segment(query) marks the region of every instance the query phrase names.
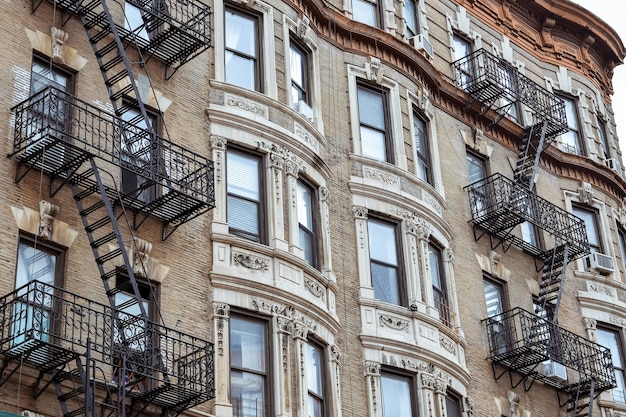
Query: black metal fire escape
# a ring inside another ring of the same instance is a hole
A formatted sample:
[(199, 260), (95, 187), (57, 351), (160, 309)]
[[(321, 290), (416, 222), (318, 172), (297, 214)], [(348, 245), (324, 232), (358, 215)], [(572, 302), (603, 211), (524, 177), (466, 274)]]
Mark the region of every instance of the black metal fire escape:
[[(8, 304), (33, 306), (17, 315), (10, 313), (11, 323), (31, 323), (30, 329), (7, 345), (0, 346), (0, 353), (4, 354), (3, 368), (10, 376), (17, 368), (15, 362), (18, 358), (39, 368), (40, 376), (33, 390), (36, 397), (50, 385), (55, 384), (64, 417), (101, 415), (123, 417), (129, 412), (139, 414), (151, 404), (161, 407), (163, 413), (178, 413), (213, 397), (212, 345), (150, 321), (135, 275), (137, 258), (131, 259), (129, 248), (136, 253), (135, 239), (122, 236), (123, 226), (132, 224), (126, 216), (128, 208), (133, 210), (132, 228), (138, 228), (151, 216), (163, 221), (163, 240), (181, 225), (214, 207), (213, 166), (211, 161), (156, 134), (144, 105), (151, 88), (140, 88), (133, 72), (133, 64), (141, 70), (145, 68), (144, 56), (156, 56), (166, 64), (166, 79), (190, 59), (210, 47), (210, 7), (196, 1), (128, 1), (142, 13), (143, 25), (125, 30), (122, 3), (113, 2), (118, 9), (110, 10), (106, 0), (56, 0), (53, 5), (64, 12), (64, 23), (74, 15), (79, 16), (92, 46), (114, 110), (111, 115), (50, 85), (13, 108), (15, 115), (14, 151), (8, 156), (18, 160), (17, 183), (34, 167), (50, 175), (50, 196), (54, 195), (65, 185), (70, 185), (109, 301), (109, 308), (95, 308), (84, 300), (72, 305), (70, 311), (57, 312), (61, 322), (47, 327), (42, 322), (42, 300), (65, 292), (60, 289), (42, 289), (39, 283), (8, 296)], [(120, 168), (142, 179), (139, 189), (122, 193), (118, 179)], [(76, 324), (92, 317), (100, 317), (100, 330), (87, 325), (88, 330), (75, 337)], [(149, 186), (158, 189), (160, 194), (146, 201), (141, 195)], [(116, 295), (123, 291), (131, 297), (123, 304), (118, 303)], [(115, 283), (121, 273), (129, 283), (121, 287)], [(32, 0), (33, 13), (44, 0)], [(53, 299), (56, 308), (64, 304), (65, 300)], [(149, 39), (139, 35), (141, 31), (150, 32)], [(128, 56), (127, 49), (132, 49), (133, 61)], [(72, 326), (66, 329), (70, 315)]]
[[(499, 379), (508, 369), (514, 387), (523, 382), (528, 390), (534, 380), (540, 380), (565, 393), (568, 415), (581, 416), (592, 414), (593, 399), (601, 392), (615, 386), (615, 376), (608, 370), (610, 366), (610, 353), (599, 346), (584, 347), (586, 342), (577, 347), (571, 343), (561, 343), (574, 338), (567, 331), (558, 327), (558, 312), (568, 262), (588, 254), (590, 250), (583, 221), (535, 194), (533, 190), (542, 151), (552, 144), (556, 137), (567, 131), (565, 106), (562, 100), (520, 73), (513, 65), (484, 50), (479, 50), (453, 63), (457, 85), (469, 94), (467, 109), (475, 108), (481, 117), (491, 111), (493, 115), (492, 125), (498, 124), (516, 102), (526, 107), (533, 115), (533, 122), (525, 127), (512, 180), (497, 173), (467, 186), (472, 214), (472, 222), (476, 241), (488, 233), (493, 249), (501, 245), (505, 250), (514, 245), (533, 255), (541, 271), (536, 314), (519, 313), (517, 309), (486, 320), (490, 337), (491, 359), (495, 377)], [(574, 383), (549, 378), (541, 367), (545, 361), (570, 368), (572, 376), (578, 375), (578, 381)], [(524, 235), (523, 226), (541, 232), (545, 249), (537, 240)], [(512, 371), (522, 374), (522, 380), (514, 384)], [(495, 364), (503, 366), (506, 370), (497, 374)], [(533, 345), (528, 342), (533, 338), (543, 342)]]

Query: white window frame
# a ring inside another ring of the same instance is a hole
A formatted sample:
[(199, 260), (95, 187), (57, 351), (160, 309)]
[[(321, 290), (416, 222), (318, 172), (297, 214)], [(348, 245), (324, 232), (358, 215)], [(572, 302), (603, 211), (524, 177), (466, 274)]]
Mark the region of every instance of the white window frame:
[(416, 108), (426, 123), (428, 146), (430, 161), (431, 178), (432, 184), (427, 184), (434, 188), (441, 196), (445, 198), (445, 192), (442, 184), (441, 171), (441, 163), (438, 150), (439, 150), (437, 131), (435, 120), (434, 108), (428, 96), (422, 91), (418, 91), (417, 95), (407, 89), (407, 99), (409, 108), (410, 126), (414, 164), (414, 173), (418, 176), (418, 168), (417, 164), (418, 158), (415, 143), (415, 136), (413, 119)]

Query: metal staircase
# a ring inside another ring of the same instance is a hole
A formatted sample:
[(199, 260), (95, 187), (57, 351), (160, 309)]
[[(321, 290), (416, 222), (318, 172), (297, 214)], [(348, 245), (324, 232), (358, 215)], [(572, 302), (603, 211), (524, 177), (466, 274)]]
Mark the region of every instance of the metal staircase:
[[(501, 317), (486, 319), (487, 326), (493, 340), (490, 358), (496, 379), (503, 375), (495, 372), (495, 365), (501, 365), (507, 371), (521, 373), (525, 388), (530, 389), (533, 381), (540, 380), (556, 388), (561, 406), (567, 405), (568, 415), (578, 417), (592, 415), (593, 400), (600, 392), (615, 387), (615, 378), (608, 372), (597, 379), (592, 375), (587, 379), (583, 378), (583, 371), (590, 361), (605, 370), (607, 364), (605, 355), (611, 356), (609, 352), (601, 349), (577, 354), (578, 362), (571, 360), (570, 347), (559, 342), (568, 338), (558, 326), (558, 314), (568, 262), (590, 253), (584, 221), (536, 195), (533, 191), (541, 154), (560, 135), (568, 130), (564, 102), (559, 98), (520, 73), (509, 63), (484, 50), (479, 50), (453, 63), (457, 85), (467, 93), (469, 98), (467, 110), (478, 104), (478, 116), (486, 116), (489, 111), (493, 112), (493, 126), (499, 122), (514, 103), (519, 103), (531, 111), (534, 120), (524, 129), (512, 181), (497, 173), (465, 187), (469, 196), (475, 240), (488, 233), (493, 250), (502, 244), (504, 250), (514, 245), (533, 255), (541, 273), (538, 296), (536, 301), (538, 312), (544, 316), (506, 312), (513, 318)], [(571, 378), (579, 377), (575, 383), (555, 383), (543, 373), (540, 365), (547, 360), (565, 364), (572, 369)], [(536, 329), (522, 337), (531, 338), (541, 327), (541, 353), (515, 337), (521, 326)], [(524, 235), (523, 224), (541, 232), (546, 248)], [(497, 334), (503, 322), (509, 321), (506, 338)], [(512, 338), (516, 340), (513, 346), (506, 343)], [(562, 402), (560, 393), (565, 393), (566, 399)], [(586, 371), (592, 373), (593, 367)]]

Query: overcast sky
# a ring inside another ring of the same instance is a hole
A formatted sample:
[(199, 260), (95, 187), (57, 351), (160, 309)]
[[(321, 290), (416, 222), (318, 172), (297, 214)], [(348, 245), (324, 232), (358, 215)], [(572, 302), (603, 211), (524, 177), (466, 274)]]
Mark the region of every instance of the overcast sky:
[[(625, 15), (623, 12), (623, 0), (570, 0), (579, 4), (590, 11), (610, 25), (622, 38), (622, 42), (626, 42), (626, 26), (624, 23)], [(626, 161), (626, 65), (622, 64), (614, 69), (613, 88), (614, 86), (613, 104), (613, 108), (617, 125), (617, 133), (619, 138), (623, 156), (622, 159)]]

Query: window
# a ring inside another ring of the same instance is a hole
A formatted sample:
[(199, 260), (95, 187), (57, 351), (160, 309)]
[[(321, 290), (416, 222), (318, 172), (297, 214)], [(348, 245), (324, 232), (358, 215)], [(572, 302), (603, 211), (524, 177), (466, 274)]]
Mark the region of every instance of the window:
[[(452, 39), (452, 43), (453, 51), (452, 60), (456, 61), (470, 55), (472, 51), (471, 42), (464, 37), (454, 32)], [(469, 61), (465, 61), (464, 65), (459, 68), (459, 72), (457, 74), (457, 84), (462, 88), (467, 88), (471, 86), (472, 76), (471, 66)]]
[[(468, 170), (469, 184), (473, 184), (486, 178), (488, 174), (487, 171), (487, 165), (485, 159), (475, 154), (468, 152), (466, 158)], [(471, 192), (471, 198), (472, 206), (471, 208), (473, 217), (475, 217), (483, 215), (488, 205), (485, 188), (482, 184), (478, 184), (478, 187), (473, 188)]]
[(377, 160), (393, 163), (393, 152), (389, 128), (387, 100), (387, 91), (382, 88), (375, 89), (362, 84), (358, 84), (357, 88), (361, 143), (362, 149), (362, 155)]
[(393, 304), (404, 305), (404, 282), (399, 262), (400, 257), (398, 229), (398, 224), (373, 218), (368, 221), (370, 261), (372, 284), (376, 299)]
[(416, 0), (405, 0), (404, 9), (404, 15), (406, 26), (406, 36), (411, 39), (420, 33), (419, 22), (418, 6)]
[[(32, 62), (31, 73), (30, 92), (31, 96), (50, 87), (54, 89), (47, 93), (49, 98), (44, 100), (40, 100), (38, 104), (34, 106), (29, 115), (32, 124), (32, 128), (35, 132), (41, 128), (47, 128), (48, 131), (52, 130), (57, 134), (68, 132), (71, 128), (70, 117), (70, 109), (66, 107), (66, 103), (69, 99), (65, 93), (72, 94), (74, 85), (74, 78), (72, 74), (62, 69), (56, 65), (34, 57)], [(35, 141), (39, 136), (38, 132), (32, 140)]]
[(599, 137), (602, 149), (602, 155), (605, 160), (611, 158), (610, 153), (607, 134), (606, 126), (605, 122), (601, 119), (597, 118), (598, 129)]
[(446, 406), (446, 417), (463, 417), (462, 410), (462, 406), (461, 397), (457, 394), (453, 392), (449, 388), (446, 392), (446, 396), (445, 400)]
[(290, 43), (290, 61), (291, 87), (292, 103), (297, 104), (301, 102), (310, 105), (310, 88), (309, 81), (310, 79), (308, 63), (308, 55), (307, 51), (291, 38)]
[(417, 168), (417, 174), (420, 179), (432, 185), (431, 161), (430, 158), (429, 139), (426, 121), (417, 113), (413, 112), (413, 125), (415, 145), (417, 158), (416, 162)]
[(562, 134), (561, 138), (566, 151), (570, 153), (579, 154), (579, 155), (583, 153), (580, 131), (579, 130), (579, 120), (576, 101), (572, 98), (567, 96), (559, 95), (560, 98), (564, 100), (567, 121), (568, 131)]
[(259, 39), (259, 17), (227, 6), (225, 13), (225, 74), (226, 82), (245, 88), (252, 90), (261, 91), (261, 85)]
[(414, 417), (414, 412), (417, 408), (415, 394), (414, 381), (412, 377), (388, 372), (381, 372), (382, 409), (382, 417)]
[(598, 325), (596, 331), (596, 337), (599, 344), (608, 348), (611, 354), (617, 385), (612, 391), (614, 401), (621, 404), (626, 404), (626, 389), (624, 371), (625, 373), (622, 337), (621, 332), (615, 329)]
[(622, 259), (622, 265), (624, 268), (624, 272), (626, 275), (626, 231), (622, 225), (618, 224), (617, 228), (618, 236), (620, 247), (620, 252)]
[(324, 353), (323, 349), (315, 344), (309, 342), (304, 345), (305, 351), (305, 370), (308, 401), (308, 417), (325, 417), (324, 390)]
[(297, 187), (297, 208), (299, 228), (299, 246), (303, 249), (305, 258), (310, 265), (317, 268), (319, 264), (318, 261), (318, 244), (316, 232), (316, 221), (317, 216), (313, 213), (317, 213), (316, 200), (316, 192), (312, 187), (302, 180), (298, 180)]
[(142, 12), (139, 8), (133, 5), (128, 2), (125, 2), (124, 7), (125, 17), (124, 24), (124, 28), (129, 31), (134, 33), (140, 38), (145, 40), (149, 40), (149, 38), (144, 19)]
[(380, 19), (379, 15), (378, 4), (376, 0), (352, 0), (353, 18), (355, 20), (367, 24), (371, 26), (377, 26)]
[(508, 339), (505, 324), (505, 320), (502, 314), (507, 310), (504, 288), (502, 284), (486, 277), (483, 277), (484, 289), (484, 293), (487, 316), (490, 320), (490, 332), (489, 332), (491, 351), (492, 354), (500, 354), (506, 351), (508, 344)]
[(259, 319), (235, 315), (230, 317), (230, 367), (231, 401), (234, 417), (267, 417), (269, 404), (267, 400), (267, 391), (269, 387), (268, 378), (268, 361), (269, 353), (267, 347), (267, 333), (268, 329), (267, 322)]
[(262, 172), (262, 161), (260, 156), (233, 149), (227, 149), (227, 168), (226, 172), (227, 180), (227, 220), (232, 234), (257, 242), (264, 243), (263, 189)]
[(583, 220), (585, 225), (587, 236), (592, 254), (597, 252), (602, 253), (602, 249), (600, 232), (598, 220), (598, 214), (596, 210), (573, 205), (573, 214)]
[(447, 325), (452, 325), (452, 319), (447, 296), (447, 291), (445, 277), (443, 270), (442, 253), (441, 249), (432, 243), (429, 243), (428, 248), (428, 255), (432, 287), (433, 291), (434, 305), (439, 312), (440, 319)]
[(122, 119), (126, 122), (121, 140), (121, 152), (122, 158), (121, 183), (122, 193), (132, 197), (144, 203), (148, 203), (155, 200), (157, 196), (157, 184), (149, 178), (154, 176), (154, 171), (158, 169), (160, 147), (157, 135), (160, 124), (159, 118), (155, 112), (147, 112), (149, 121), (154, 132), (154, 136), (148, 132), (147, 122), (143, 118), (139, 109), (131, 109), (122, 114)]
[(16, 346), (32, 338), (38, 339), (47, 342), (53, 342), (55, 325), (53, 321), (55, 305), (54, 300), (54, 288), (63, 286), (63, 277), (65, 252), (58, 247), (33, 239), (28, 236), (21, 236), (19, 240), (15, 284), (15, 288), (19, 289), (35, 280), (43, 284), (36, 287), (32, 285), (20, 292), (23, 300), (19, 302), (14, 306), (11, 324), (12, 345)]

